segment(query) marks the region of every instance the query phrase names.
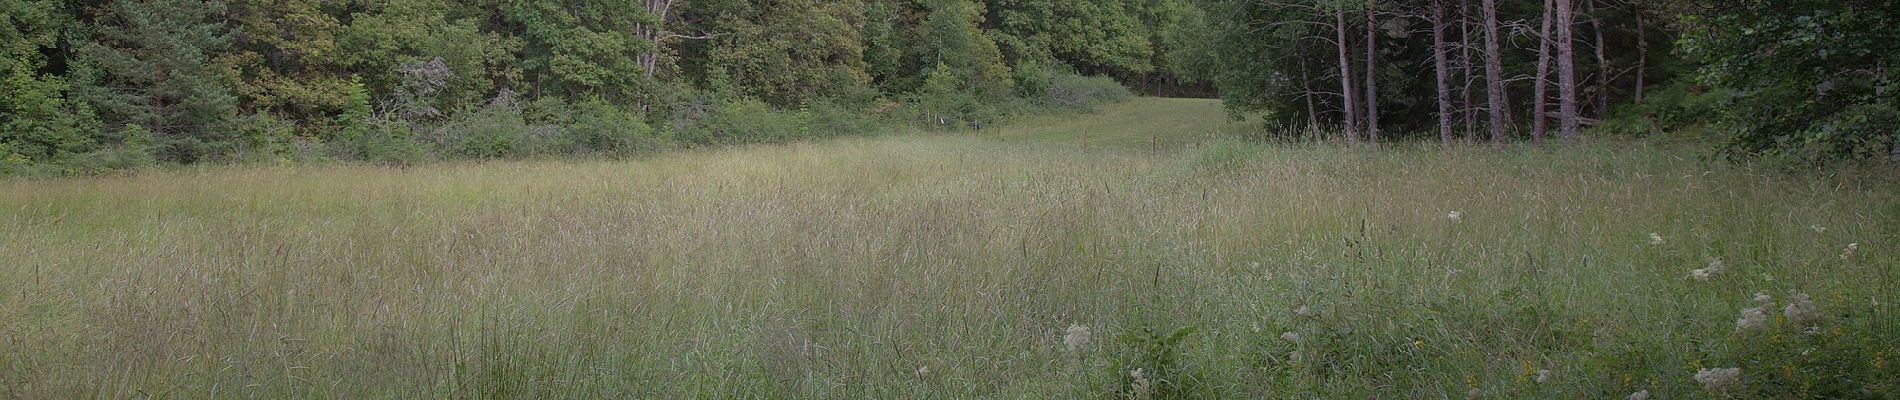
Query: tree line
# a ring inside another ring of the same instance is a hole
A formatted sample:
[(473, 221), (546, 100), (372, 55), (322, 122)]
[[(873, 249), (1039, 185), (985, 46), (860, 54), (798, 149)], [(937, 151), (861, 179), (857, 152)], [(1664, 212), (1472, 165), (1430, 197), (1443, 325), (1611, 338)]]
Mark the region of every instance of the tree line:
[(1090, 106), (1129, 94), (1218, 95), (1234, 113), (1267, 115), (1270, 130), (1362, 141), (1433, 139), (1449, 143), (1578, 138), (1588, 133), (1640, 135), (1703, 128), (1733, 157), (1782, 157), (1808, 161), (1900, 158), (1892, 63), (1900, 54), (1900, 20), (1884, 2), (1856, 0), (845, 0), (0, 0), (0, 171), (90, 172), (152, 164), (320, 159), (403, 163), (429, 159), (515, 157), (548, 154), (634, 154), (673, 147), (780, 140), (868, 131), (895, 123), (938, 129), (966, 129), (1015, 113)]
[(1338, 132), (1351, 141), (1433, 136), (1443, 142), (1576, 139), (1585, 132), (1644, 135), (1692, 127), (1707, 128), (1732, 158), (1776, 157), (1799, 161), (1900, 159), (1900, 112), (1890, 95), (1900, 76), (1890, 67), (1900, 54), (1896, 8), (1878, 1), (1800, 0), (1695, 1), (1691, 0), (1428, 0), (1403, 2), (1352, 0), (1212, 0), (1203, 3), (1214, 38), (1199, 60), (1229, 107), (1239, 112), (1264, 112), (1282, 132)]
[(1080, 108), (1128, 94), (1116, 81), (1176, 83), (1165, 56), (1180, 34), (1171, 27), (1194, 8), (1184, 0), (638, 0), (0, 0), (0, 168), (93, 171), (138, 165), (320, 158), (400, 163), (426, 159), (508, 157), (544, 154), (629, 154), (670, 147), (777, 140), (864, 131), (895, 122), (940, 129), (967, 128), (1012, 113), (1054, 108)]

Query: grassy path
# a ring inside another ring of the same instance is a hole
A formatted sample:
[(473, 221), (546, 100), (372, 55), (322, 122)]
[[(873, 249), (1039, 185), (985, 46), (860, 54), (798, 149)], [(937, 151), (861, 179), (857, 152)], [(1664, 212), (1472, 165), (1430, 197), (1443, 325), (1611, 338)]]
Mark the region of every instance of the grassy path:
[(1231, 119), (1217, 99), (1199, 99), (1138, 98), (1133, 100), (1105, 107), (1102, 111), (1087, 115), (1063, 115), (1035, 117), (983, 132), (984, 136), (1004, 141), (1047, 144), (1057, 143), (1138, 149), (1164, 148), (1173, 149), (1217, 139), (1233, 137), (1242, 130), (1249, 128), (1249, 124)]
[[(1093, 115), (1033, 120), (973, 135), (904, 135), (674, 153), (641, 160), (458, 163), (396, 169), (356, 166), (206, 169), (112, 178), (0, 182), (0, 398), (1113, 398), (1618, 398), (1645, 389), (1655, 398), (1709, 398), (1695, 376), (1702, 368), (1741, 368), (1736, 397), (1900, 398), (1899, 348), (1900, 184), (1873, 174), (1783, 175), (1702, 162), (1641, 143), (1513, 150), (1270, 146), (1203, 138), (1237, 127), (1208, 101), (1141, 99)], [(1768, 319), (1736, 328), (1755, 306)]]

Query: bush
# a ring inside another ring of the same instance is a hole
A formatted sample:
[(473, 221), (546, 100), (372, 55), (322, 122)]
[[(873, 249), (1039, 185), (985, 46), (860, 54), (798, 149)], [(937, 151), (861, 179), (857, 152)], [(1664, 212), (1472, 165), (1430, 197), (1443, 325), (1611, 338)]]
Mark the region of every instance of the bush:
[(534, 126), (552, 127), (556, 133), (545, 145), (545, 151), (552, 154), (626, 156), (662, 150), (670, 146), (670, 138), (652, 129), (640, 113), (624, 109), (596, 98), (571, 105), (555, 97), (544, 97), (528, 106), (528, 122)]
[(1111, 78), (1099, 76), (1086, 77), (1071, 73), (1058, 73), (1050, 78), (1046, 96), (1042, 99), (1045, 105), (1073, 109), (1087, 110), (1103, 105), (1127, 100), (1134, 96), (1129, 90)]
[(721, 102), (697, 127), (705, 132), (702, 136), (709, 138), (712, 143), (730, 144), (776, 142), (797, 138), (801, 125), (795, 116), (775, 111), (763, 101), (748, 98)]
[(1710, 123), (1716, 116), (1724, 99), (1731, 98), (1734, 92), (1727, 90), (1709, 90), (1683, 81), (1649, 91), (1641, 103), (1619, 105), (1612, 110), (1611, 115), (1596, 131), (1604, 133), (1629, 136), (1643, 136), (1661, 132), (1674, 132), (1688, 127)]
[(486, 105), (478, 108), (464, 109), (430, 132), (430, 139), (444, 155), (452, 157), (484, 159), (495, 158), (513, 158), (541, 153), (554, 136), (556, 129), (548, 126), (528, 124), (519, 105), (514, 101), (512, 92), (504, 91)]
[(869, 112), (849, 105), (829, 100), (819, 100), (811, 103), (801, 110), (807, 134), (816, 137), (830, 137), (848, 135), (873, 133), (884, 128), (885, 124)]

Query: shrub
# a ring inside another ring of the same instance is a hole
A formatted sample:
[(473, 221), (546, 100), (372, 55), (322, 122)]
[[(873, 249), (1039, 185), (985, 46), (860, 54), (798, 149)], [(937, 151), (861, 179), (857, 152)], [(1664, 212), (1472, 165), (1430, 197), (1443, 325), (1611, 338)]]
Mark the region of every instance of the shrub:
[(842, 103), (830, 100), (818, 100), (810, 103), (801, 110), (804, 115), (807, 134), (818, 137), (826, 137), (872, 133), (884, 128), (884, 123), (867, 111)]
[(539, 153), (554, 135), (555, 129), (547, 126), (535, 126), (528, 124), (519, 105), (515, 102), (512, 92), (504, 90), (487, 104), (478, 108), (464, 109), (430, 132), (429, 138), (446, 156), (462, 158), (506, 158), (519, 157)]
[(547, 153), (571, 155), (586, 154), (624, 156), (656, 151), (670, 146), (670, 138), (657, 132), (648, 125), (640, 113), (622, 108), (598, 99), (587, 100), (571, 105), (555, 97), (545, 97), (529, 104), (527, 120), (532, 126), (553, 127), (555, 134), (544, 147)]
[(1111, 78), (1099, 76), (1086, 77), (1071, 73), (1059, 73), (1050, 78), (1046, 96), (1042, 99), (1046, 105), (1074, 109), (1092, 109), (1101, 105), (1124, 101), (1134, 96), (1129, 90)]
[(724, 101), (703, 120), (698, 128), (705, 131), (704, 137), (710, 138), (711, 142), (728, 144), (747, 143), (780, 142), (797, 137), (800, 124), (794, 116), (776, 111), (764, 102), (756, 99), (744, 99)]

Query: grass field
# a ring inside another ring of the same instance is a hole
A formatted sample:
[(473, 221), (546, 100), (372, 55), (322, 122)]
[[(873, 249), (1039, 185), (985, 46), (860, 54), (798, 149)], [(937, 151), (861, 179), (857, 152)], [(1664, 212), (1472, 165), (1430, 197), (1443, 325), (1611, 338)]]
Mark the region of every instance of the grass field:
[[(1228, 121), (1214, 101), (1139, 99), (1093, 115), (1035, 119), (975, 134), (901, 135), (673, 153), (640, 160), (459, 163), (400, 169), (354, 166), (218, 168), (87, 179), (0, 181), (0, 397), (17, 398), (1169, 398), (1619, 398), (1645, 389), (1656, 398), (1900, 398), (1900, 254), (1900, 181), (1867, 172), (1781, 173), (1700, 161), (1694, 150), (1634, 142), (1504, 149), (1249, 143), (1219, 139), (1246, 126)], [(1740, 367), (1739, 385), (1712, 391), (1695, 378), (1699, 370)], [(1758, 305), (1767, 317), (1761, 325), (1737, 322)]]

